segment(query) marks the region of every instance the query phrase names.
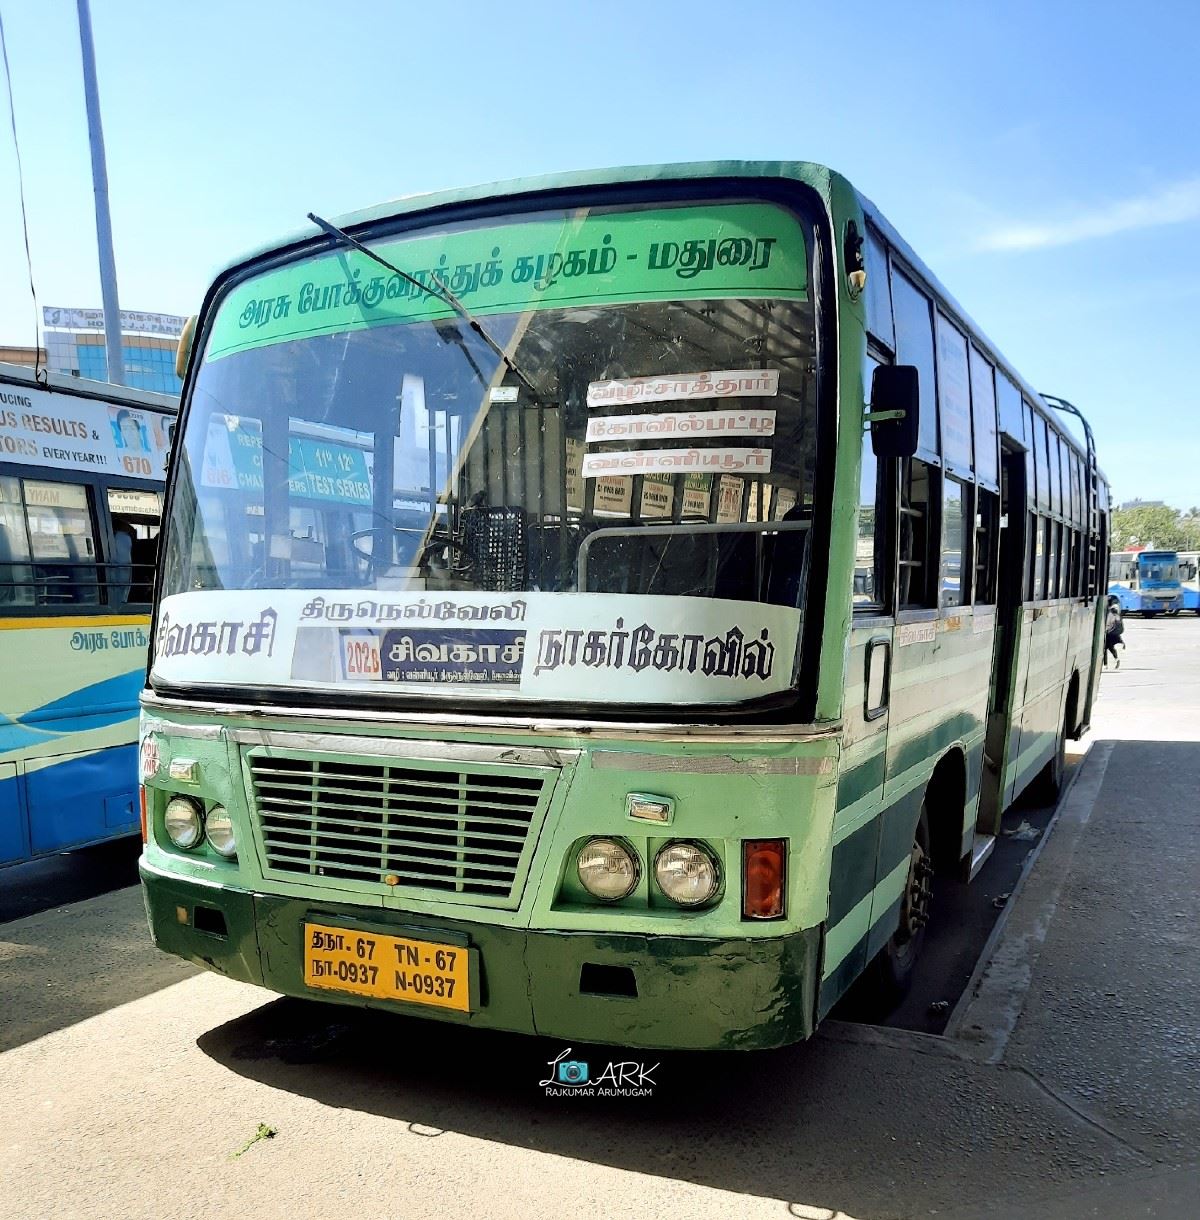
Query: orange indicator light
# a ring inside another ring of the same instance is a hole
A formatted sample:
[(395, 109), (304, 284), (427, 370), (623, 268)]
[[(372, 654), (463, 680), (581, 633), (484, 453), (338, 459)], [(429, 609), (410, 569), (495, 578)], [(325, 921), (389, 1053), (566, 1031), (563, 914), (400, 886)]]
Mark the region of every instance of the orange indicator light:
[(781, 917), (785, 912), (784, 892), (786, 869), (786, 839), (767, 839), (763, 840), (747, 840), (743, 842), (743, 916), (748, 919), (773, 919)]

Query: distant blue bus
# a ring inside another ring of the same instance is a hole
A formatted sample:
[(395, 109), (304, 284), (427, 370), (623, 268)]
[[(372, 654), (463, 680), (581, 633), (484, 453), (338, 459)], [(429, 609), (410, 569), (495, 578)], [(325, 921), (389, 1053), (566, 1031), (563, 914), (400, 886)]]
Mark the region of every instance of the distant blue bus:
[(1200, 552), (1179, 552), (1180, 578), (1184, 608), (1200, 615)]
[(1179, 557), (1175, 551), (1142, 550), (1115, 552), (1110, 557), (1109, 593), (1117, 597), (1123, 613), (1136, 613), (1146, 616), (1161, 614), (1177, 615), (1184, 606), (1184, 597), (1180, 577)]
[(137, 705), (148, 649), (150, 604), (167, 455), (172, 441), (177, 409), (174, 398), (53, 374), (38, 380), (31, 369), (0, 364), (0, 867), (138, 832)]

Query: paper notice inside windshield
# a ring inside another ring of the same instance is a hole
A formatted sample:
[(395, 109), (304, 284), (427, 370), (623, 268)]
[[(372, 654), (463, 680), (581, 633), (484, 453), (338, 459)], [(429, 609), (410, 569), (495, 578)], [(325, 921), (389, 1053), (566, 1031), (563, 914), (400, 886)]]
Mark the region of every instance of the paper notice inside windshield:
[(772, 436), (776, 426), (776, 410), (739, 410), (735, 408), (724, 410), (632, 415), (593, 416), (588, 420), (586, 438), (587, 442), (641, 438), (651, 439), (669, 436)]
[(775, 396), (778, 392), (779, 370), (744, 370), (687, 373), (668, 376), (643, 376), (625, 379), (593, 382), (588, 385), (587, 406), (591, 408), (606, 406), (681, 400), (763, 396)]
[(667, 449), (588, 453), (582, 461), (581, 476), (586, 479), (617, 475), (722, 471), (729, 472), (768, 473), (771, 469), (771, 450), (759, 448), (677, 448)]

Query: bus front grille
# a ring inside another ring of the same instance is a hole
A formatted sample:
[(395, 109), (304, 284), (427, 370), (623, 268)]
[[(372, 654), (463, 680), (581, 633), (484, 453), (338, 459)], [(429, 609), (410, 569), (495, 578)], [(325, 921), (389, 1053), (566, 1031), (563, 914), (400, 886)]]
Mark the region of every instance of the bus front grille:
[(306, 878), (338, 888), (368, 887), (478, 905), (516, 907), (557, 774), (556, 768), (526, 766), (505, 768), (404, 759), (398, 761), (250, 753), (247, 762), (257, 829), (268, 876)]

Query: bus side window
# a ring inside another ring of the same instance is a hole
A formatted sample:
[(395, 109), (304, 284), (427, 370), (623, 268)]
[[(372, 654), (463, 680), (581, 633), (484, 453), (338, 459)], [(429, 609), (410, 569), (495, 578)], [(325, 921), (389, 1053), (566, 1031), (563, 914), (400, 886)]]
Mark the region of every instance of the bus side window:
[(865, 306), (869, 334), (884, 347), (890, 351), (894, 350), (895, 342), (892, 313), (892, 304), (886, 244), (874, 229), (868, 226), (865, 250), (867, 278)]
[(162, 503), (160, 492), (127, 488), (107, 488), (107, 504), (112, 525), (113, 546), (105, 567), (108, 605), (147, 605), (151, 599)]
[(29, 542), (22, 506), (19, 479), (9, 476), (0, 476), (0, 607), (33, 605), (34, 590), (31, 568), (27, 565), (30, 555)]
[(95, 605), (99, 600), (96, 534), (87, 488), (77, 484), (22, 479), (26, 521), (30, 537), (38, 604), (51, 606), (73, 604)]
[(934, 539), (932, 512), (934, 501), (932, 492), (936, 474), (935, 469), (919, 459), (914, 458), (904, 461), (899, 516), (899, 587), (897, 601), (897, 609), (936, 608), (936, 594), (933, 576), (935, 555), (931, 545)]
[[(894, 463), (887, 459), (879, 460), (874, 453), (871, 435), (868, 429), (863, 438), (852, 600), (855, 613), (887, 613), (890, 608), (889, 586), (890, 550), (888, 541), (894, 501)], [(873, 371), (879, 362), (868, 356), (864, 366), (864, 385), (870, 387)]]
[(947, 476), (943, 480), (943, 499), (939, 606), (943, 608), (959, 606), (970, 602), (970, 590), (967, 546), (970, 539), (969, 519), (971, 496), (971, 490), (958, 479)]
[(1047, 561), (1049, 549), (1048, 543), (1049, 523), (1045, 517), (1038, 514), (1033, 516), (1033, 527), (1032, 580), (1031, 601), (1043, 601), (1048, 595), (1046, 581)]
[(975, 605), (995, 605), (998, 569), (998, 544), (999, 496), (980, 487), (976, 490), (977, 502), (975, 521), (974, 560), (975, 577), (974, 600)]
[(892, 282), (897, 362), (913, 365), (918, 369), (920, 391), (919, 450), (930, 455), (939, 454), (939, 444), (936, 371), (930, 298), (900, 272), (893, 268)]

